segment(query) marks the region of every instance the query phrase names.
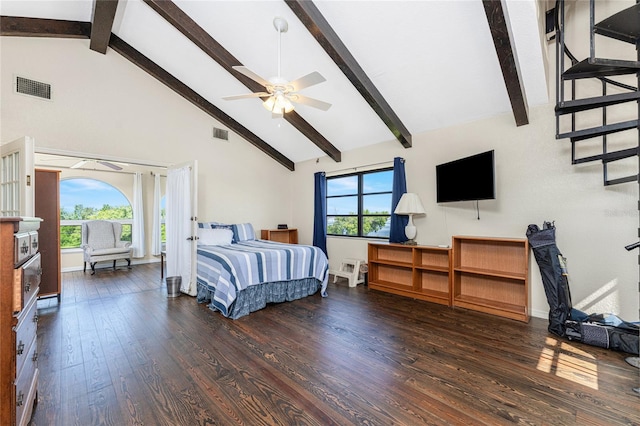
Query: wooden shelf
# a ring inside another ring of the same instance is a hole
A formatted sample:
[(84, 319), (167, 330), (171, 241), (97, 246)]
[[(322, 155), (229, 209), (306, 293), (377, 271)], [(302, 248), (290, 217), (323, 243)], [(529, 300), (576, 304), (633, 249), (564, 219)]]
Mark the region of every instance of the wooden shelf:
[(524, 239), (513, 239), (453, 236), (453, 259), (452, 296), (453, 306), (462, 307), (527, 322), (529, 318), (528, 260), (529, 252), (528, 241)]
[(450, 249), (438, 247), (417, 246), (394, 244), (380, 244), (370, 243), (368, 249), (369, 277), (369, 288), (441, 304), (451, 306), (450, 261)]
[(529, 254), (528, 240), (524, 239), (490, 238), (477, 237), (455, 236), (451, 248), (370, 243), (368, 247), (369, 277), (369, 288), (437, 303), (474, 310), (525, 322), (529, 320), (528, 258)]
[(468, 267), (464, 268), (454, 268), (454, 271), (467, 273), (480, 275), (484, 275), (498, 277), (508, 278), (520, 280), (524, 280), (526, 278), (525, 274), (521, 273), (516, 273), (496, 271), (488, 269), (480, 268), (475, 268)]
[(372, 260), (373, 263), (381, 265), (395, 266), (405, 268), (409, 268), (413, 267), (412, 263), (410, 262), (402, 262), (383, 260)]
[(263, 229), (261, 232), (261, 239), (266, 240), (274, 241), (283, 243), (296, 244), (298, 243), (298, 229), (277, 229), (267, 230)]
[(452, 248), (421, 246), (412, 246), (397, 244), (369, 244), (369, 288), (441, 304), (474, 310), (526, 322), (529, 320), (529, 242), (525, 239), (470, 237), (455, 236), (453, 240)]
[(447, 267), (433, 266), (415, 266), (415, 269), (426, 271), (443, 272), (449, 273), (449, 268)]

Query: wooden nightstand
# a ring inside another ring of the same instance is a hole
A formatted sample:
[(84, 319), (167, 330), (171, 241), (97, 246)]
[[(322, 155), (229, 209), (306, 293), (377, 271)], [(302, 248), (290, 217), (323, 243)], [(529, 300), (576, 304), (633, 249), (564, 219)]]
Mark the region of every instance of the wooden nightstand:
[(278, 229), (266, 230), (262, 229), (261, 232), (261, 239), (274, 241), (283, 243), (298, 244), (298, 233), (297, 229)]

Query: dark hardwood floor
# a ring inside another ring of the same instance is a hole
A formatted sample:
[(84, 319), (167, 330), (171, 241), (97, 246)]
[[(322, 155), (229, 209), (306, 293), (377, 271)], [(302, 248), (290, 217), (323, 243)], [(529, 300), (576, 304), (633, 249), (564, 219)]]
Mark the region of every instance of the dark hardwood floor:
[(38, 398), (31, 425), (345, 425), (353, 424), (378, 425), (462, 424), (599, 425), (640, 424), (640, 399), (631, 389), (640, 383), (639, 370), (624, 362), (625, 354), (558, 339), (546, 332), (547, 320), (533, 319), (527, 324), (368, 290), (364, 285), (349, 289), (345, 280), (329, 286), (327, 299), (316, 295), (297, 301), (274, 305), (235, 321), (229, 320), (186, 295), (167, 299), (158, 264), (135, 266), (130, 270), (64, 273), (62, 299), (45, 299), (38, 302), (40, 318), (38, 333), (40, 379)]

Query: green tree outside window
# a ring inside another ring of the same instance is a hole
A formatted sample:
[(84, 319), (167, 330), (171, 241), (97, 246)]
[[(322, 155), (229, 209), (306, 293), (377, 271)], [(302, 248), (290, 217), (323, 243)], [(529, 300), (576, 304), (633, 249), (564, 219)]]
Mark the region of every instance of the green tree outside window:
[(122, 240), (131, 241), (132, 229), (131, 221), (133, 217), (132, 208), (128, 200), (118, 189), (104, 182), (92, 179), (82, 178), (73, 178), (60, 181), (60, 190), (61, 208), (60, 212), (61, 228), (60, 234), (61, 242), (61, 248), (75, 248), (80, 247), (82, 239), (81, 226), (77, 221), (98, 220), (109, 220), (120, 221), (123, 225)]

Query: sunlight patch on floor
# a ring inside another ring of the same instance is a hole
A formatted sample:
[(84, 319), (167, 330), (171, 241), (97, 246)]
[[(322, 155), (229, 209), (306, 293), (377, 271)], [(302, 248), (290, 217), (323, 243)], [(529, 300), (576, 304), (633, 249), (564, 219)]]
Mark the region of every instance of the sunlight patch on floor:
[(547, 373), (555, 375), (562, 378), (596, 390), (598, 389), (598, 373), (596, 361), (594, 357), (586, 352), (573, 346), (569, 343), (559, 341), (553, 338), (547, 337), (545, 342), (547, 346), (541, 351), (537, 366), (537, 370)]

